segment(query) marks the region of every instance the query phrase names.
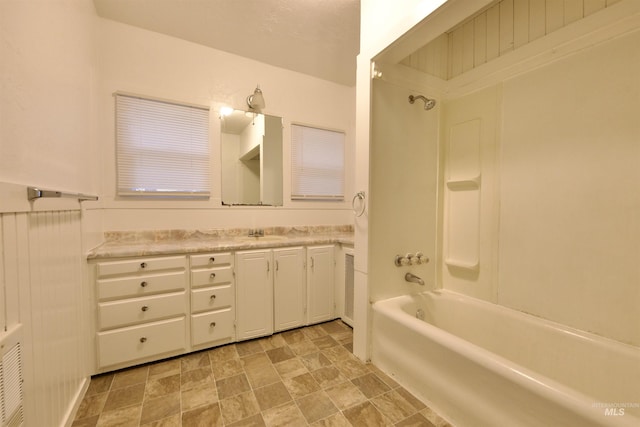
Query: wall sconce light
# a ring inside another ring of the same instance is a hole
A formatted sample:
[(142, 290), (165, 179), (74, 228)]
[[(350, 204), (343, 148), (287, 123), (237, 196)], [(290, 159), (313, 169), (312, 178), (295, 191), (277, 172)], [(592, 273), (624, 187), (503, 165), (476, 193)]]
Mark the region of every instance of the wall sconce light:
[(261, 90), (258, 84), (253, 94), (247, 97), (247, 103), (248, 107), (252, 110), (260, 110), (266, 106), (265, 101)]

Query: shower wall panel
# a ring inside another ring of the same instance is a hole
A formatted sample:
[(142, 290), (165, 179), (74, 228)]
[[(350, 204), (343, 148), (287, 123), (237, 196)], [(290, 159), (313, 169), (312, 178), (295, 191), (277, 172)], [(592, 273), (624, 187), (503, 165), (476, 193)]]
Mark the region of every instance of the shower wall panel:
[(505, 82), (503, 101), (504, 112), (500, 201), (500, 252), (499, 303), (571, 326), (625, 342), (640, 345), (640, 325), (638, 314), (640, 303), (640, 193), (637, 186), (640, 181), (640, 79), (640, 30), (578, 52), (574, 55)]
[(479, 265), (480, 186), (481, 182), (480, 159), (480, 138), (481, 122), (478, 118), (464, 122), (451, 125), (446, 150), (446, 172), (445, 199), (447, 215), (445, 219), (446, 236), (445, 240), (446, 245), (444, 259), (446, 265), (450, 267), (472, 271), (476, 271)]
[[(370, 158), (369, 223), (370, 236), (369, 245), (369, 279), (371, 298), (375, 300), (423, 290), (422, 286), (404, 281), (404, 274), (410, 271), (424, 279), (427, 288), (435, 287), (435, 271), (437, 215), (438, 142), (439, 104), (430, 110), (425, 110), (423, 102), (409, 103), (408, 96), (422, 94), (429, 97), (429, 92), (415, 90), (383, 80), (375, 80), (373, 84), (372, 101), (372, 120)], [(398, 268), (394, 263), (395, 255), (422, 252), (431, 259), (430, 263)]]
[(495, 284), (497, 219), (496, 214), (497, 147), (499, 111), (498, 107), (500, 87), (493, 87), (459, 99), (446, 102), (444, 107), (443, 134), (444, 159), (443, 250), (442, 282), (444, 287), (487, 300), (495, 301), (496, 288)]

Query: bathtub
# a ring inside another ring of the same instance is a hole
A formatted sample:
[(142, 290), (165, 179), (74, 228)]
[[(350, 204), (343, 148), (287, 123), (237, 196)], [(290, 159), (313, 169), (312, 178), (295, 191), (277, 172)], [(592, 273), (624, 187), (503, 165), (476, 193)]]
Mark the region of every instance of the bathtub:
[[(458, 427), (538, 426), (543, 427), (640, 426), (640, 348), (603, 338), (497, 305), (442, 290), (398, 297), (373, 303), (372, 323), (372, 362)], [(415, 317), (419, 309), (423, 313), (424, 321)]]

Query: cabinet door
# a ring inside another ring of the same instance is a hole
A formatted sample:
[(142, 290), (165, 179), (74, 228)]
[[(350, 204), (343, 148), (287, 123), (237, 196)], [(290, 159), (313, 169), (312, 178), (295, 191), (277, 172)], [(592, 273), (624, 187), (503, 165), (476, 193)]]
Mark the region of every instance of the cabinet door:
[(334, 315), (334, 245), (307, 247), (307, 263), (308, 323), (311, 324), (333, 319)]
[(304, 262), (304, 250), (301, 246), (296, 248), (273, 249), (274, 265), (274, 325), (275, 331), (279, 331), (305, 325), (306, 289)]
[(236, 252), (236, 281), (237, 303), (236, 307), (238, 340), (248, 339), (271, 334), (273, 333), (273, 297), (272, 274), (272, 255), (270, 250), (257, 250)]

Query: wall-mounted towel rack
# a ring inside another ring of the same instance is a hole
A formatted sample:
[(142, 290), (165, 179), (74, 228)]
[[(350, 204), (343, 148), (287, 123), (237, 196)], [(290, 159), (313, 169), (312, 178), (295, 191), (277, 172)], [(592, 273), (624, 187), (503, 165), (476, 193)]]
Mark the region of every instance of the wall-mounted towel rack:
[(76, 198), (80, 201), (94, 200), (98, 200), (98, 196), (88, 195), (80, 193), (71, 193), (59, 191), (51, 190), (40, 189), (35, 187), (28, 187), (27, 190), (28, 200), (31, 201), (40, 198)]
[[(363, 191), (358, 191), (355, 195), (352, 200), (352, 208), (356, 216), (356, 217), (360, 217), (363, 215), (366, 208), (366, 203), (365, 199), (367, 194)], [(360, 207), (356, 209), (356, 200), (360, 200)]]

